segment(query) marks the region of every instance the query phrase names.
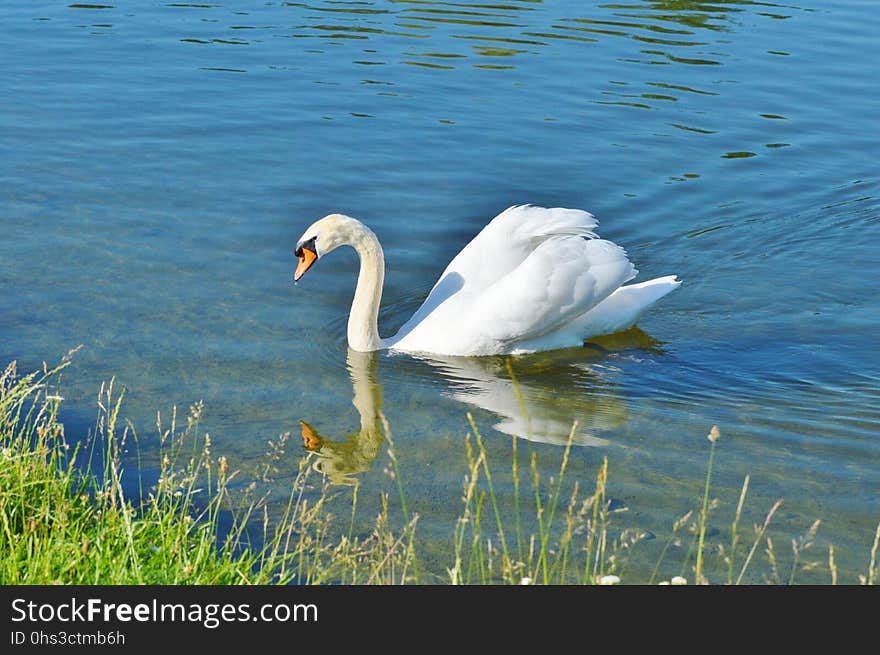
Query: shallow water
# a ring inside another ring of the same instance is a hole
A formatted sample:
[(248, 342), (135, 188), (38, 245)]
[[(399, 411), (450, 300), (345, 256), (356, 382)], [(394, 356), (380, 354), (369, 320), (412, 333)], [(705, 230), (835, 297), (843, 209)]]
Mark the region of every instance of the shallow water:
[[(85, 429), (93, 420), (99, 383), (113, 375), (127, 390), (126, 410), (149, 454), (155, 413), (203, 399), (214, 449), (247, 470), (266, 452), (266, 441), (307, 421), (318, 433), (340, 444), (382, 412), (390, 424), (410, 507), (443, 572), (444, 542), (458, 516), (468, 411), (482, 431), (496, 469), (510, 471), (510, 433), (522, 437), (520, 455), (534, 450), (544, 480), (555, 474), (573, 420), (579, 423), (568, 478), (590, 487), (603, 457), (610, 459), (610, 494), (630, 511), (620, 518), (659, 537), (642, 545), (648, 571), (678, 517), (699, 505), (705, 476), (710, 426), (722, 429), (713, 476), (716, 540), (724, 544), (743, 478), (751, 476), (745, 523), (759, 523), (775, 500), (785, 498), (772, 533), (780, 553), (817, 518), (823, 521), (813, 555), (824, 561), (831, 542), (843, 582), (864, 573), (880, 511), (880, 363), (876, 348), (880, 254), (878, 27), (869, 3), (634, 2), (599, 4), (572, 1), (434, 2), (366, 1), (301, 3), (3, 4), (5, 101), (0, 106), (0, 358), (28, 371), (83, 343), (63, 381), (67, 421)], [(643, 318), (638, 330), (594, 347), (512, 360), (530, 421), (525, 422), (503, 358), (427, 360), (405, 356), (349, 357), (343, 334), (357, 266), (353, 252), (335, 252), (293, 287), (294, 243), (308, 223), (332, 211), (346, 212), (370, 224), (382, 240), (388, 266), (380, 332), (390, 334), (414, 311), (448, 261), (488, 220), (510, 204), (525, 203), (584, 208), (598, 216), (601, 235), (626, 247), (642, 279), (676, 273), (685, 283)], [(361, 515), (369, 520), (379, 490), (391, 489), (382, 434), (363, 428), (346, 446), (324, 445), (324, 472), (360, 480)], [(284, 461), (294, 471), (300, 446), (292, 444)]]

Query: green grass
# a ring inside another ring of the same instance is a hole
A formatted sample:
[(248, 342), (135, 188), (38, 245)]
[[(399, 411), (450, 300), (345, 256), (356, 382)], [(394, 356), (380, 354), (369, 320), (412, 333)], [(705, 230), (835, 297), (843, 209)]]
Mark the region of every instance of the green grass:
[[(627, 510), (608, 502), (609, 464), (606, 457), (588, 489), (566, 479), (572, 437), (561, 454), (557, 475), (542, 481), (535, 453), (530, 453), (527, 469), (521, 471), (516, 437), (511, 440), (510, 481), (514, 502), (504, 504), (496, 491), (500, 475), (492, 469), (482, 435), (469, 415), (471, 433), (465, 437), (461, 512), (450, 530), (447, 565), (440, 571), (429, 571), (420, 553), (418, 515), (408, 512), (403, 480), (388, 425), (384, 424), (395, 503), (388, 492), (380, 494), (380, 509), (370, 530), (354, 532), (359, 489), (355, 486), (350, 509), (336, 517), (333, 508), (345, 501), (339, 488), (314, 473), (309, 454), (303, 456), (283, 503), (271, 503), (257, 482), (244, 483), (223, 456), (213, 453), (210, 437), (198, 427), (202, 406), (192, 406), (185, 417), (156, 418), (160, 455), (156, 480), (126, 479), (121, 454), (139, 445), (135, 427), (119, 419), (124, 396), (112, 380), (100, 389), (94, 433), (69, 440), (59, 417), (61, 372), (71, 363), (68, 357), (60, 365), (20, 376), (12, 362), (0, 376), (0, 584), (566, 584), (749, 583), (755, 579), (772, 584), (795, 584), (804, 571), (824, 570), (829, 584), (839, 583), (832, 545), (820, 559), (810, 559), (819, 525), (817, 520), (791, 542), (791, 553), (781, 558), (767, 532), (782, 501), (773, 504), (761, 525), (741, 526), (750, 480), (746, 476), (724, 544), (707, 545), (708, 519), (722, 504), (711, 496), (711, 478), (719, 432), (715, 426), (709, 434), (707, 473), (699, 509), (676, 519), (649, 575), (629, 574), (628, 556), (645, 541), (646, 531), (617, 527), (618, 515)], [(880, 578), (879, 524), (858, 582), (875, 585)], [(263, 476), (286, 446), (287, 434), (272, 444)]]
[(138, 436), (131, 425), (121, 427), (119, 417), (124, 393), (117, 392), (112, 381), (100, 389), (99, 412), (90, 452), (83, 452), (85, 439), (70, 445), (57, 415), (61, 399), (53, 387), (69, 360), (56, 367), (18, 377), (14, 362), (0, 376), (0, 584), (267, 584), (343, 582), (356, 583), (384, 582), (408, 575), (406, 552), (400, 544), (410, 538), (415, 522), (396, 537), (388, 528), (387, 511), (378, 517), (375, 533), (364, 540), (344, 538), (328, 542), (330, 514), (325, 510), (333, 495), (326, 486), (317, 500), (310, 502), (303, 493), (308, 484), (310, 468), (302, 464), (289, 492), (289, 499), (279, 518), (270, 522), (265, 498), (254, 498), (254, 484), (232, 491), (235, 476), (224, 457), (212, 454), (210, 437), (199, 430), (200, 405), (194, 406), (183, 421), (173, 413), (167, 426), (158, 421), (161, 465), (158, 478), (148, 490), (139, 479), (140, 497), (136, 502), (124, 494), (121, 452)]

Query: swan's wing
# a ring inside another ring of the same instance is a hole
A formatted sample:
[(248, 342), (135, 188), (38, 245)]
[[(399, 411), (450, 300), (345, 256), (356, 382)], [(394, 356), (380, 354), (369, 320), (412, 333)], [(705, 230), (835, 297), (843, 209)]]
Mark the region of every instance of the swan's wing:
[(543, 242), (516, 268), (467, 303), (471, 329), (478, 331), (490, 339), (501, 344), (535, 338), (559, 329), (603, 300), (637, 273), (623, 249), (610, 241), (577, 237), (556, 237)]
[(521, 205), (508, 208), (493, 219), (454, 257), (438, 280), (438, 286), (448, 273), (457, 273), (471, 294), (487, 287), (515, 269), (542, 243), (548, 239), (559, 236), (578, 236), (595, 238), (596, 219), (588, 212), (575, 209), (538, 207), (529, 205)]
[(434, 312), (448, 299), (454, 295), (472, 297), (506, 276), (523, 263), (542, 242), (555, 237), (566, 236), (597, 237), (593, 230), (598, 224), (592, 214), (582, 210), (561, 208), (547, 208), (528, 205), (521, 205), (508, 208), (493, 219), (456, 255), (443, 272), (423, 303), (410, 319), (400, 328), (399, 335), (404, 335)]

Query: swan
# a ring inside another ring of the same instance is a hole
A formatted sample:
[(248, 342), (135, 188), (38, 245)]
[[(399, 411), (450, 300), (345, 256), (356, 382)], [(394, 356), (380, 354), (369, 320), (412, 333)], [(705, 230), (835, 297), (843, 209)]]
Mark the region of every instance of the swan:
[(584, 340), (631, 328), (647, 308), (681, 284), (675, 274), (636, 284), (623, 285), (638, 274), (622, 247), (596, 236), (597, 221), (587, 210), (515, 205), (496, 215), (450, 262), (422, 304), (393, 337), (379, 338), (377, 322), (384, 280), (384, 253), (376, 234), (359, 220), (342, 214), (330, 214), (308, 226), (293, 251), (298, 260), (293, 279), (296, 284), (318, 259), (343, 245), (352, 246), (359, 256), (360, 267), (347, 327), (348, 347), (363, 352), (380, 350), (460, 356), (519, 354), (583, 345)]

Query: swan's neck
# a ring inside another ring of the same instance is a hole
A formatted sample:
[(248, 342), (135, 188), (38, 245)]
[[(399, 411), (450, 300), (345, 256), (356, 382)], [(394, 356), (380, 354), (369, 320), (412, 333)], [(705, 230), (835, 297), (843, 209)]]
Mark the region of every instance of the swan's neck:
[(348, 345), (354, 350), (364, 352), (382, 349), (382, 341), (378, 334), (378, 315), (384, 280), (384, 256), (382, 248), (376, 235), (366, 226), (360, 225), (350, 243), (359, 254), (360, 268), (356, 288), (350, 312), (347, 330)]

